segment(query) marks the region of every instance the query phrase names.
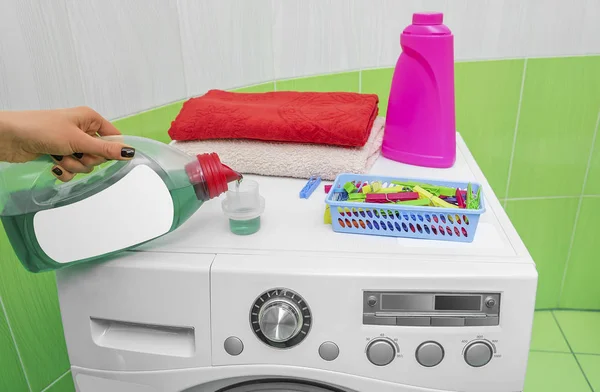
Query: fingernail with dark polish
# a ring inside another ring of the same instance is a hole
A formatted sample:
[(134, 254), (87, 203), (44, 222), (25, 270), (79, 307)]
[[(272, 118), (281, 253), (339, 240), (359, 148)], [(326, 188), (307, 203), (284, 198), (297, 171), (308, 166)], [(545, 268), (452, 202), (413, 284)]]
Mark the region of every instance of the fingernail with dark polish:
[(73, 157), (74, 155), (77, 159), (81, 159), (82, 158), (84, 154), (82, 153), (73, 153)]
[(132, 158), (135, 154), (135, 148), (125, 147), (121, 149), (121, 157), (126, 158)]
[(64, 173), (63, 172), (59, 167), (54, 167), (52, 170), (52, 171), (55, 175), (60, 176)]
[(63, 158), (63, 156), (59, 155), (50, 155), (57, 161), (61, 161)]

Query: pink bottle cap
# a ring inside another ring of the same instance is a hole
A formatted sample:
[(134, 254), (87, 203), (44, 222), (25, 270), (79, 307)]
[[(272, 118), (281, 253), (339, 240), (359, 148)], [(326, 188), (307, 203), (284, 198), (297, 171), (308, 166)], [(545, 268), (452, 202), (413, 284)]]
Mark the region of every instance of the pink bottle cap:
[(417, 25), (441, 25), (443, 22), (443, 13), (437, 12), (433, 12), (429, 13), (425, 12), (426, 13), (414, 13), (412, 19), (412, 24)]

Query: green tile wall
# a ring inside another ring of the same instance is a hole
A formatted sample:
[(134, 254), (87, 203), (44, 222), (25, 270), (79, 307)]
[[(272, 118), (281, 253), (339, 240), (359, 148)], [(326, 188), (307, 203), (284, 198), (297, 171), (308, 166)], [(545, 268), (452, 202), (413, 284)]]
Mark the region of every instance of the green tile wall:
[[(597, 283), (600, 270), (596, 255), (600, 252), (595, 223), (600, 217), (600, 143), (594, 143), (600, 108), (600, 56), (456, 63), (456, 110), (457, 126), (486, 175), (538, 265), (539, 281), (537, 308), (567, 308), (600, 309), (600, 287)], [(0, 294), (7, 312), (0, 311), (0, 390), (28, 391), (27, 378), (33, 391), (38, 392), (49, 386), (51, 392), (73, 391), (68, 361), (58, 307), (54, 274), (31, 274), (24, 271), (16, 259), (0, 227)], [(354, 91), (379, 94), (380, 114), (385, 116), (393, 69), (385, 68), (270, 82), (233, 90), (241, 92), (262, 92), (278, 90), (325, 91)], [(115, 125), (124, 133), (145, 136), (168, 143), (167, 130), (183, 105), (181, 101), (115, 121)], [(545, 371), (545, 363), (553, 361), (567, 370), (577, 365), (573, 358), (557, 353), (551, 354), (535, 353), (538, 357), (530, 369), (531, 374)], [(582, 366), (591, 367), (598, 363), (594, 358), (581, 357)], [(539, 345), (552, 338), (550, 334), (533, 343)], [(540, 319), (535, 321), (539, 325), (547, 320)], [(549, 379), (549, 385), (560, 382)]]

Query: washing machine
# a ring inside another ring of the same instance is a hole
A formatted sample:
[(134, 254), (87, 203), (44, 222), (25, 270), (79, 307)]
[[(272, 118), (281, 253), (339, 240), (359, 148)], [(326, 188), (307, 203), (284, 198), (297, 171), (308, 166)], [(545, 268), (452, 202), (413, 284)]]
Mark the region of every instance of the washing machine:
[(306, 181), (280, 178), (255, 177), (267, 202), (260, 231), (248, 237), (231, 234), (218, 201), (208, 202), (178, 230), (108, 262), (75, 266), (57, 272), (59, 298), (72, 375), (79, 392), (349, 392), (515, 392), (523, 390), (532, 327), (537, 279), (535, 264), (460, 136), (456, 163), (452, 169), (429, 169), (405, 165), (379, 158), (371, 173), (394, 176), (480, 182), (483, 186), (487, 211), (482, 215), (473, 243), (435, 241), (334, 233), (323, 221), (325, 195), (321, 186), (307, 201), (298, 195)]

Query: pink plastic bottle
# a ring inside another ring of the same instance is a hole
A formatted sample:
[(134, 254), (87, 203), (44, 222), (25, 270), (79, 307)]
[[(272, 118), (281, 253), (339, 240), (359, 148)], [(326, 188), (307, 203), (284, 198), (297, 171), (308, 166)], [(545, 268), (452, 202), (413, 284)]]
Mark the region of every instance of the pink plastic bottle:
[(446, 168), (454, 165), (456, 153), (454, 75), (453, 35), (448, 27), (443, 25), (443, 13), (414, 13), (411, 24), (403, 32), (400, 39), (402, 51), (397, 63), (392, 81), (388, 106), (385, 133), (382, 150), (382, 154), (389, 159), (409, 164), (428, 167)]

